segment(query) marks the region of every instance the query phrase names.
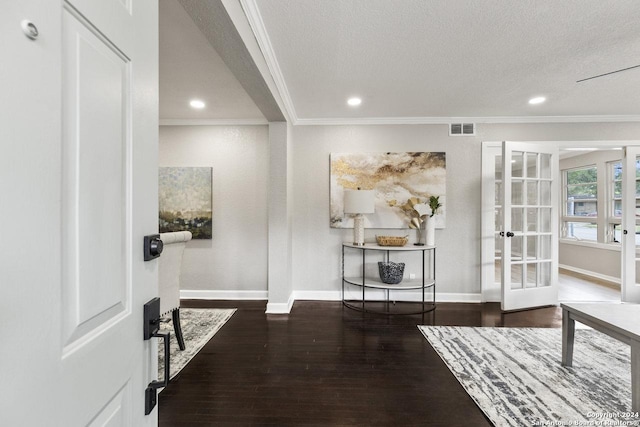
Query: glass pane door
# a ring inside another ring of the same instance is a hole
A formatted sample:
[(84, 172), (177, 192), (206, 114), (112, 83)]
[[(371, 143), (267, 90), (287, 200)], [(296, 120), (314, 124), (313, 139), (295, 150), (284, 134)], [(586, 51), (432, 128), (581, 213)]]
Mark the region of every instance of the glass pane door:
[(502, 167), (502, 226), (498, 228), (499, 237), (502, 241), (502, 309), (506, 311), (540, 306), (557, 304), (557, 189), (558, 159), (557, 148), (540, 144), (505, 142), (503, 146)]
[(640, 223), (640, 146), (627, 146), (625, 150), (622, 171), (622, 186), (621, 190), (622, 198), (622, 291), (622, 302), (640, 303), (640, 260), (638, 256)]
[(503, 222), (502, 197), (502, 190), (503, 186), (502, 175), (502, 156), (500, 154), (495, 156), (495, 181), (494, 220), (495, 230), (494, 237), (495, 247), (494, 256), (495, 284), (499, 287), (501, 284), (502, 246), (502, 241), (501, 234)]

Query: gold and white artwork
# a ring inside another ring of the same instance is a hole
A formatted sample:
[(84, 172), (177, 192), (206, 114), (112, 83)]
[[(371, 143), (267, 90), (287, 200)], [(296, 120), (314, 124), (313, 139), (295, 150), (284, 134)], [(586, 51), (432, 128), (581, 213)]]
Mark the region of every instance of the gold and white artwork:
[(331, 153), (330, 162), (331, 166), (330, 177), (330, 223), (332, 228), (353, 228), (353, 219), (344, 215), (343, 208), (344, 189), (352, 189), (375, 190), (375, 213), (365, 215), (365, 228), (408, 228), (409, 217), (400, 207), (412, 196), (427, 202), (430, 196), (440, 196), (440, 201), (443, 205), (436, 216), (436, 228), (444, 228), (446, 221), (446, 156), (444, 152), (404, 152), (402, 153)]

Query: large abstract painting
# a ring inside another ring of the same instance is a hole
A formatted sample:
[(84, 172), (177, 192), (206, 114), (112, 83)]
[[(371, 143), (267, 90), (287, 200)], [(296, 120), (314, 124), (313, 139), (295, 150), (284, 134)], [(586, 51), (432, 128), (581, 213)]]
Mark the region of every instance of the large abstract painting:
[(160, 232), (183, 231), (191, 231), (194, 239), (212, 239), (212, 168), (206, 167), (159, 167), (159, 224)]
[(444, 152), (405, 152), (403, 153), (332, 153), (330, 161), (331, 165), (331, 177), (330, 190), (331, 204), (330, 219), (332, 228), (353, 228), (353, 219), (344, 215), (343, 208), (344, 189), (352, 189), (375, 190), (375, 213), (365, 215), (366, 228), (407, 228), (410, 219), (401, 207), (411, 196), (427, 202), (430, 196), (438, 196), (443, 206), (435, 217), (437, 228), (444, 228), (446, 219), (446, 156)]

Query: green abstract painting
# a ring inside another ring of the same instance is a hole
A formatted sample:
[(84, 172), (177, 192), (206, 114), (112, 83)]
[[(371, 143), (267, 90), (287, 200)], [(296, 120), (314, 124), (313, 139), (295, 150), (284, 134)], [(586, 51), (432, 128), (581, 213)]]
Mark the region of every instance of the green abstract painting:
[(195, 239), (212, 239), (212, 167), (159, 167), (159, 228), (161, 233), (176, 231), (190, 231)]

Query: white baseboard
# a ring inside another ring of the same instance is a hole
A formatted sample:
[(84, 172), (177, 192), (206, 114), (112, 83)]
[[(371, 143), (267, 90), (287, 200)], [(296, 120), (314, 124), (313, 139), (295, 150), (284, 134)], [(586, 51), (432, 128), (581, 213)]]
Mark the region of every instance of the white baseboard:
[(295, 300), (301, 300), (324, 301), (341, 301), (341, 291), (309, 291), (293, 290), (293, 296)]
[[(180, 290), (180, 299), (226, 300), (268, 300), (268, 291), (257, 290), (251, 291), (235, 290), (231, 291), (215, 290)], [(309, 291), (297, 290), (292, 293), (287, 303), (268, 303), (266, 307), (266, 314), (288, 314), (296, 300), (320, 301), (342, 301), (341, 291)], [(440, 293), (436, 292), (436, 302), (481, 303), (481, 293)], [(390, 298), (399, 301), (413, 301), (418, 302), (422, 300), (421, 291), (391, 291)], [(368, 300), (384, 300), (386, 296), (382, 290), (367, 289), (366, 294)], [(347, 298), (359, 299), (360, 293), (348, 292)], [(426, 296), (430, 296), (429, 291)]]
[(499, 287), (493, 287), (490, 289), (488, 289), (484, 291), (481, 295), (481, 297), (485, 300), (481, 300), (481, 302), (501, 302), (501, 288)]
[(218, 300), (268, 300), (268, 292), (265, 290), (231, 290), (227, 291), (223, 290), (180, 290), (180, 299), (195, 299)]
[(436, 302), (476, 303), (482, 303), (482, 297), (481, 293), (436, 293)]
[(594, 272), (587, 270), (571, 266), (559, 264), (559, 268), (574, 272), (580, 274), (602, 280), (614, 283), (620, 286), (621, 284), (621, 279), (619, 278)]
[(267, 303), (265, 314), (289, 314), (293, 305), (295, 301), (294, 297), (292, 292), (287, 303)]
[[(295, 300), (333, 301), (342, 301), (342, 296), (341, 291), (302, 291), (298, 290), (293, 293)], [(436, 302), (450, 302), (481, 303), (481, 293), (440, 293), (436, 292)], [(419, 289), (414, 291), (392, 291), (390, 294), (390, 299), (397, 298), (398, 301), (413, 301), (418, 302), (422, 301), (422, 295)], [(368, 300), (385, 300), (386, 298), (384, 291), (380, 290), (367, 289), (366, 294)], [(360, 299), (361, 292), (351, 291), (346, 294), (347, 299)], [(428, 290), (426, 296), (429, 297), (431, 294)]]

